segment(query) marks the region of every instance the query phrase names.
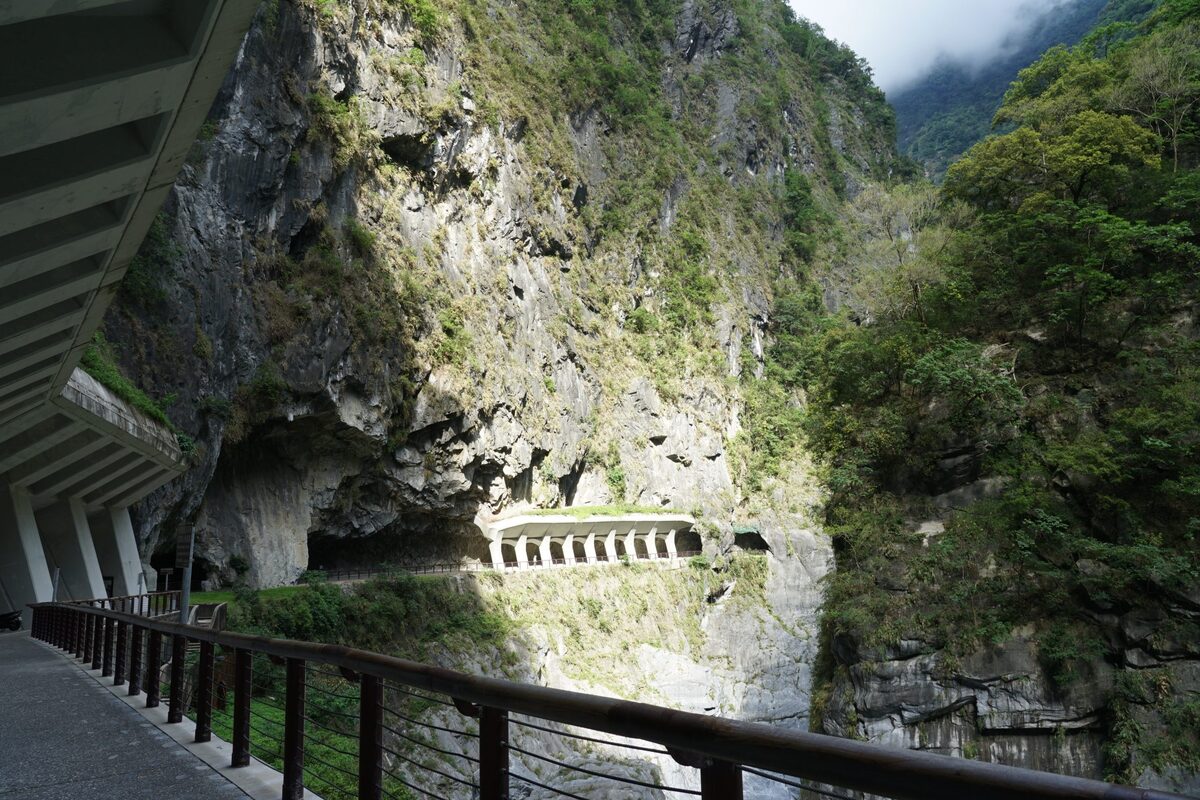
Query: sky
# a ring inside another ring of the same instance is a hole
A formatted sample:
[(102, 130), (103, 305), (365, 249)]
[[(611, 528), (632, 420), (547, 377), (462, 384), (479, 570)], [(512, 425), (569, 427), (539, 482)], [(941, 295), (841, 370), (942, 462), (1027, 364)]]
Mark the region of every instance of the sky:
[(823, 27), (829, 36), (847, 44), (872, 65), (878, 85), (887, 91), (894, 91), (920, 77), (942, 53), (968, 63), (983, 63), (999, 52), (1006, 37), (1019, 31), (1037, 12), (1057, 4), (1060, 0), (789, 0), (796, 12)]

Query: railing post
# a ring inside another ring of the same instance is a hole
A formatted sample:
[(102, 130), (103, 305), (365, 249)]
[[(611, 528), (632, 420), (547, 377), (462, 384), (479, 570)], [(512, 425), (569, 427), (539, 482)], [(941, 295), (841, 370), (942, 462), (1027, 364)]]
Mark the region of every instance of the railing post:
[(250, 761), (250, 707), (252, 696), (252, 653), (244, 649), (235, 649), (234, 704), (232, 739), (233, 751), (231, 766), (236, 767), (248, 766)]
[(63, 611), (62, 607), (55, 607), (52, 611), (52, 644), (56, 647), (61, 649), (64, 645), (63, 624)]
[(484, 706), (480, 708), (480, 800), (508, 800), (508, 716), (507, 711)]
[(127, 626), (125, 622), (121, 621), (116, 621), (116, 648), (113, 686), (119, 686), (124, 685), (126, 674), (127, 636)]
[(161, 666), (162, 638), (161, 632), (152, 629), (149, 636), (147, 651), (146, 680), (146, 692), (147, 696), (146, 707), (151, 708), (157, 707), (160, 702), (160, 684), (159, 675)]
[(92, 636), (91, 659), (91, 669), (96, 670), (100, 669), (102, 663), (103, 641), (104, 618), (96, 615), (93, 627)]
[(211, 741), (212, 697), (214, 662), (214, 646), (212, 642), (201, 640), (200, 645), (198, 669), (197, 673), (198, 683), (196, 691), (197, 705), (195, 735), (194, 741), (198, 743)]
[(186, 656), (186, 638), (179, 634), (172, 634), (172, 652), (170, 668), (170, 684), (168, 723), (177, 723), (182, 722), (184, 710), (183, 704), (184, 663)]
[(722, 761), (714, 761), (701, 769), (701, 794), (702, 800), (743, 800), (743, 782), (741, 769), (738, 765)]
[(107, 617), (104, 619), (103, 632), (102, 669), (101, 676), (106, 677), (112, 676), (114, 633), (114, 619)]
[(88, 615), (87, 616), (81, 608), (75, 610), (76, 624), (74, 650), (74, 655), (76, 659), (82, 658), (86, 640)]
[(286, 685), (283, 762), (284, 772), (282, 800), (302, 800), (304, 794), (303, 779), (304, 746), (305, 669), (304, 660), (289, 658), (286, 663)]
[(132, 626), (128, 696), (135, 696), (141, 692), (141, 680), (142, 658), (144, 639), (144, 629), (136, 624)]
[(383, 688), (381, 678), (363, 673), (360, 677), (359, 742), (359, 800), (380, 800), (382, 793), (383, 752), (382, 748), (383, 730)]

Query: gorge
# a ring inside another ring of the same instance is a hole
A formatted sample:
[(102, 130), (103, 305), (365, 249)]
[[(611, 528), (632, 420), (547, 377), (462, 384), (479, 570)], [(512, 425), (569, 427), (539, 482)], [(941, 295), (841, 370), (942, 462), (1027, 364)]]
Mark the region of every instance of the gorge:
[[(239, 586), (233, 622), (560, 686), (983, 760), (1200, 792), (1200, 601), (1195, 542), (1197, 185), (1194, 105), (1171, 127), (1119, 91), (1153, 50), (1171, 51), (1197, 80), (1196, 3), (1166, 1), (1146, 22), (1038, 62), (1005, 104), (1015, 133), (983, 142), (935, 189), (895, 149), (895, 118), (860, 60), (775, 0), (576, 1), (272, 0), (263, 4), (202, 130), (93, 347), (160, 403), (189, 452), (190, 469), (132, 511), (144, 558), (169, 567), (179, 531), (196, 531), (196, 574), (206, 590)], [(617, 565), (302, 588), (276, 599), (253, 599), (253, 590), (294, 584), (308, 569), (440, 562), (489, 563), (488, 526), (531, 511), (601, 508), (690, 518), (701, 556), (671, 565)], [(1036, 149), (1066, 162), (1049, 178), (1024, 158)], [(746, 784), (749, 797), (792, 797), (788, 789)], [(649, 764), (670, 779), (669, 758)], [(1142, 175), (1146, 197), (1126, 189)]]

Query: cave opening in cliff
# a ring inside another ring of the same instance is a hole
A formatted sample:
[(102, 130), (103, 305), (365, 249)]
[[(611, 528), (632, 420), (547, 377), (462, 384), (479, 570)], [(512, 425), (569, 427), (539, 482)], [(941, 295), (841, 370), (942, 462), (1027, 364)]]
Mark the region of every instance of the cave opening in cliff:
[(675, 534), (676, 551), (679, 553), (699, 553), (703, 548), (703, 542), (701, 536), (693, 529)]

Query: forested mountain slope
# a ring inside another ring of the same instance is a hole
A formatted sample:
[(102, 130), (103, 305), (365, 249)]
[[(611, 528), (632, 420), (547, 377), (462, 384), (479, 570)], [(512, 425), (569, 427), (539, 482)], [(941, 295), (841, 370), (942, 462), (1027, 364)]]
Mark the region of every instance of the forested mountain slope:
[(926, 168), (934, 179), (940, 180), (949, 164), (989, 133), (1005, 92), (1020, 70), (1030, 65), (1053, 45), (1073, 46), (1098, 25), (1142, 19), (1154, 6), (1156, 0), (1069, 0), (1054, 4), (1004, 42), (998, 55), (982, 64), (969, 64), (943, 57), (922, 79), (889, 95), (889, 99), (897, 114), (899, 149)]
[(1055, 48), (1023, 72), (1008, 91), (999, 116), (1013, 131), (981, 141), (949, 170), (943, 189), (909, 184), (859, 195), (841, 243), (822, 254), (835, 269), (855, 276), (850, 303), (856, 320), (780, 314), (767, 368), (808, 391), (807, 435), (811, 449), (828, 455), (828, 530), (834, 535), (837, 564), (825, 603), (824, 691), (815, 713), (826, 732), (1159, 786), (1200, 788), (1200, 459), (1200, 328), (1196, 322), (1200, 235), (1200, 6), (1193, 0), (1177, 0), (1134, 29), (1103, 29), (1074, 50)]

